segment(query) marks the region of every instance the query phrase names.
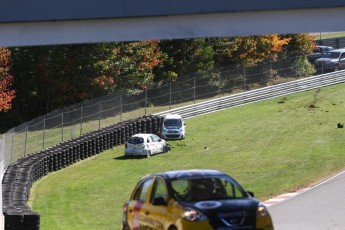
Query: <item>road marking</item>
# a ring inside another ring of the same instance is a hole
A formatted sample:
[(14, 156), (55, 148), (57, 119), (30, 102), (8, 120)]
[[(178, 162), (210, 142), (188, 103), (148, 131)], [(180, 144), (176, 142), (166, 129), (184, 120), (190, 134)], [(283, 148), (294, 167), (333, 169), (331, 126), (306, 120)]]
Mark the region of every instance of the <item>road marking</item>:
[(304, 192), (308, 190), (313, 189), (324, 184), (333, 179), (345, 173), (345, 171), (341, 171), (341, 172), (311, 187), (301, 189), (295, 192), (283, 194), (269, 199), (265, 201), (264, 202), (264, 203), (267, 207), (273, 205), (277, 204), (281, 202), (291, 198)]
[(269, 199), (265, 201), (264, 202), (264, 203), (267, 207), (281, 202), (291, 198), (297, 195), (306, 191), (307, 190), (309, 190), (309, 188), (304, 188), (306, 189), (302, 189), (295, 192), (287, 193), (280, 195), (277, 196)]

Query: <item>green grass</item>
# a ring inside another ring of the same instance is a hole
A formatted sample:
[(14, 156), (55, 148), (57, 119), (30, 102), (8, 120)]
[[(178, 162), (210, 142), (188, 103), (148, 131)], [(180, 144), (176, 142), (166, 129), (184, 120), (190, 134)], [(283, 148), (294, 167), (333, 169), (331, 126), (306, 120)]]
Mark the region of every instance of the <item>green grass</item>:
[(187, 139), (180, 141), (168, 141), (172, 146), (171, 152), (154, 156), (148, 159), (123, 159), (123, 145), (78, 163), (63, 170), (50, 174), (34, 184), (29, 203), (33, 209), (41, 214), (41, 229), (48, 230), (120, 229), (123, 203), (127, 200), (134, 186), (139, 179), (146, 174), (154, 172), (179, 169), (202, 168), (220, 169), (230, 174), (248, 190), (254, 191), (255, 195), (261, 200), (265, 200), (275, 195), (291, 191), (314, 184), (344, 169), (345, 161), (345, 129), (338, 129), (336, 124), (345, 122), (345, 84), (338, 85), (259, 102), (189, 119), (186, 121)]
[(315, 36), (314, 40), (320, 40), (320, 36), (322, 40), (323, 39), (336, 38), (342, 37), (345, 37), (345, 32), (341, 32), (323, 33), (321, 31), (321, 36), (320, 33), (315, 33), (316, 38)]

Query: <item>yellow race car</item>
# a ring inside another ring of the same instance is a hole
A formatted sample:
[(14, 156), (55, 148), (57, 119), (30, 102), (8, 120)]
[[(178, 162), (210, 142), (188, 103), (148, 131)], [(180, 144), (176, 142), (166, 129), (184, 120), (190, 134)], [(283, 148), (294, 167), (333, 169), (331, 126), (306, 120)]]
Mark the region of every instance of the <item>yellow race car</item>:
[(123, 209), (122, 230), (129, 230), (142, 229), (163, 230), (229, 230), (273, 230), (273, 223), (266, 207), (258, 200), (253, 197), (253, 193), (244, 190), (232, 177), (218, 170), (202, 170), (194, 169), (192, 170), (182, 170), (156, 173), (143, 177), (136, 185), (129, 200), (124, 204)]

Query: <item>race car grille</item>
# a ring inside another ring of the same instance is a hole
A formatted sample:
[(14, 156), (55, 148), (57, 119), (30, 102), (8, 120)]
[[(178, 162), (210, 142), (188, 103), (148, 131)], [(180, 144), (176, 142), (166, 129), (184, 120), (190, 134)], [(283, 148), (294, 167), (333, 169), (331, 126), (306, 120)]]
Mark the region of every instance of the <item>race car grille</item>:
[(255, 229), (255, 224), (251, 223), (248, 212), (243, 211), (240, 211), (236, 212), (222, 213), (218, 214), (218, 217), (223, 226), (216, 229), (220, 230), (246, 230)]
[(169, 138), (177, 138), (181, 135), (177, 134), (167, 134), (166, 136)]
[(171, 130), (167, 132), (170, 134), (175, 133), (179, 133), (179, 131), (177, 130)]

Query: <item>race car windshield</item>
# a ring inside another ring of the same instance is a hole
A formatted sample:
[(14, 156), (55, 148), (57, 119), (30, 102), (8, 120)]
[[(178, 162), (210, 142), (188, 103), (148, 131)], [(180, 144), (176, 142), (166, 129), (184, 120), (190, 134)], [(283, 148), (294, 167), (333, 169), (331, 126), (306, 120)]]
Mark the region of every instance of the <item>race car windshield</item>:
[(171, 181), (172, 187), (174, 194), (175, 199), (179, 201), (191, 201), (189, 202), (204, 200), (210, 200), (231, 199), (235, 199), (247, 197), (246, 193), (239, 187), (230, 180), (227, 180), (227, 178), (219, 177), (206, 177), (204, 178), (190, 178), (176, 179)]

